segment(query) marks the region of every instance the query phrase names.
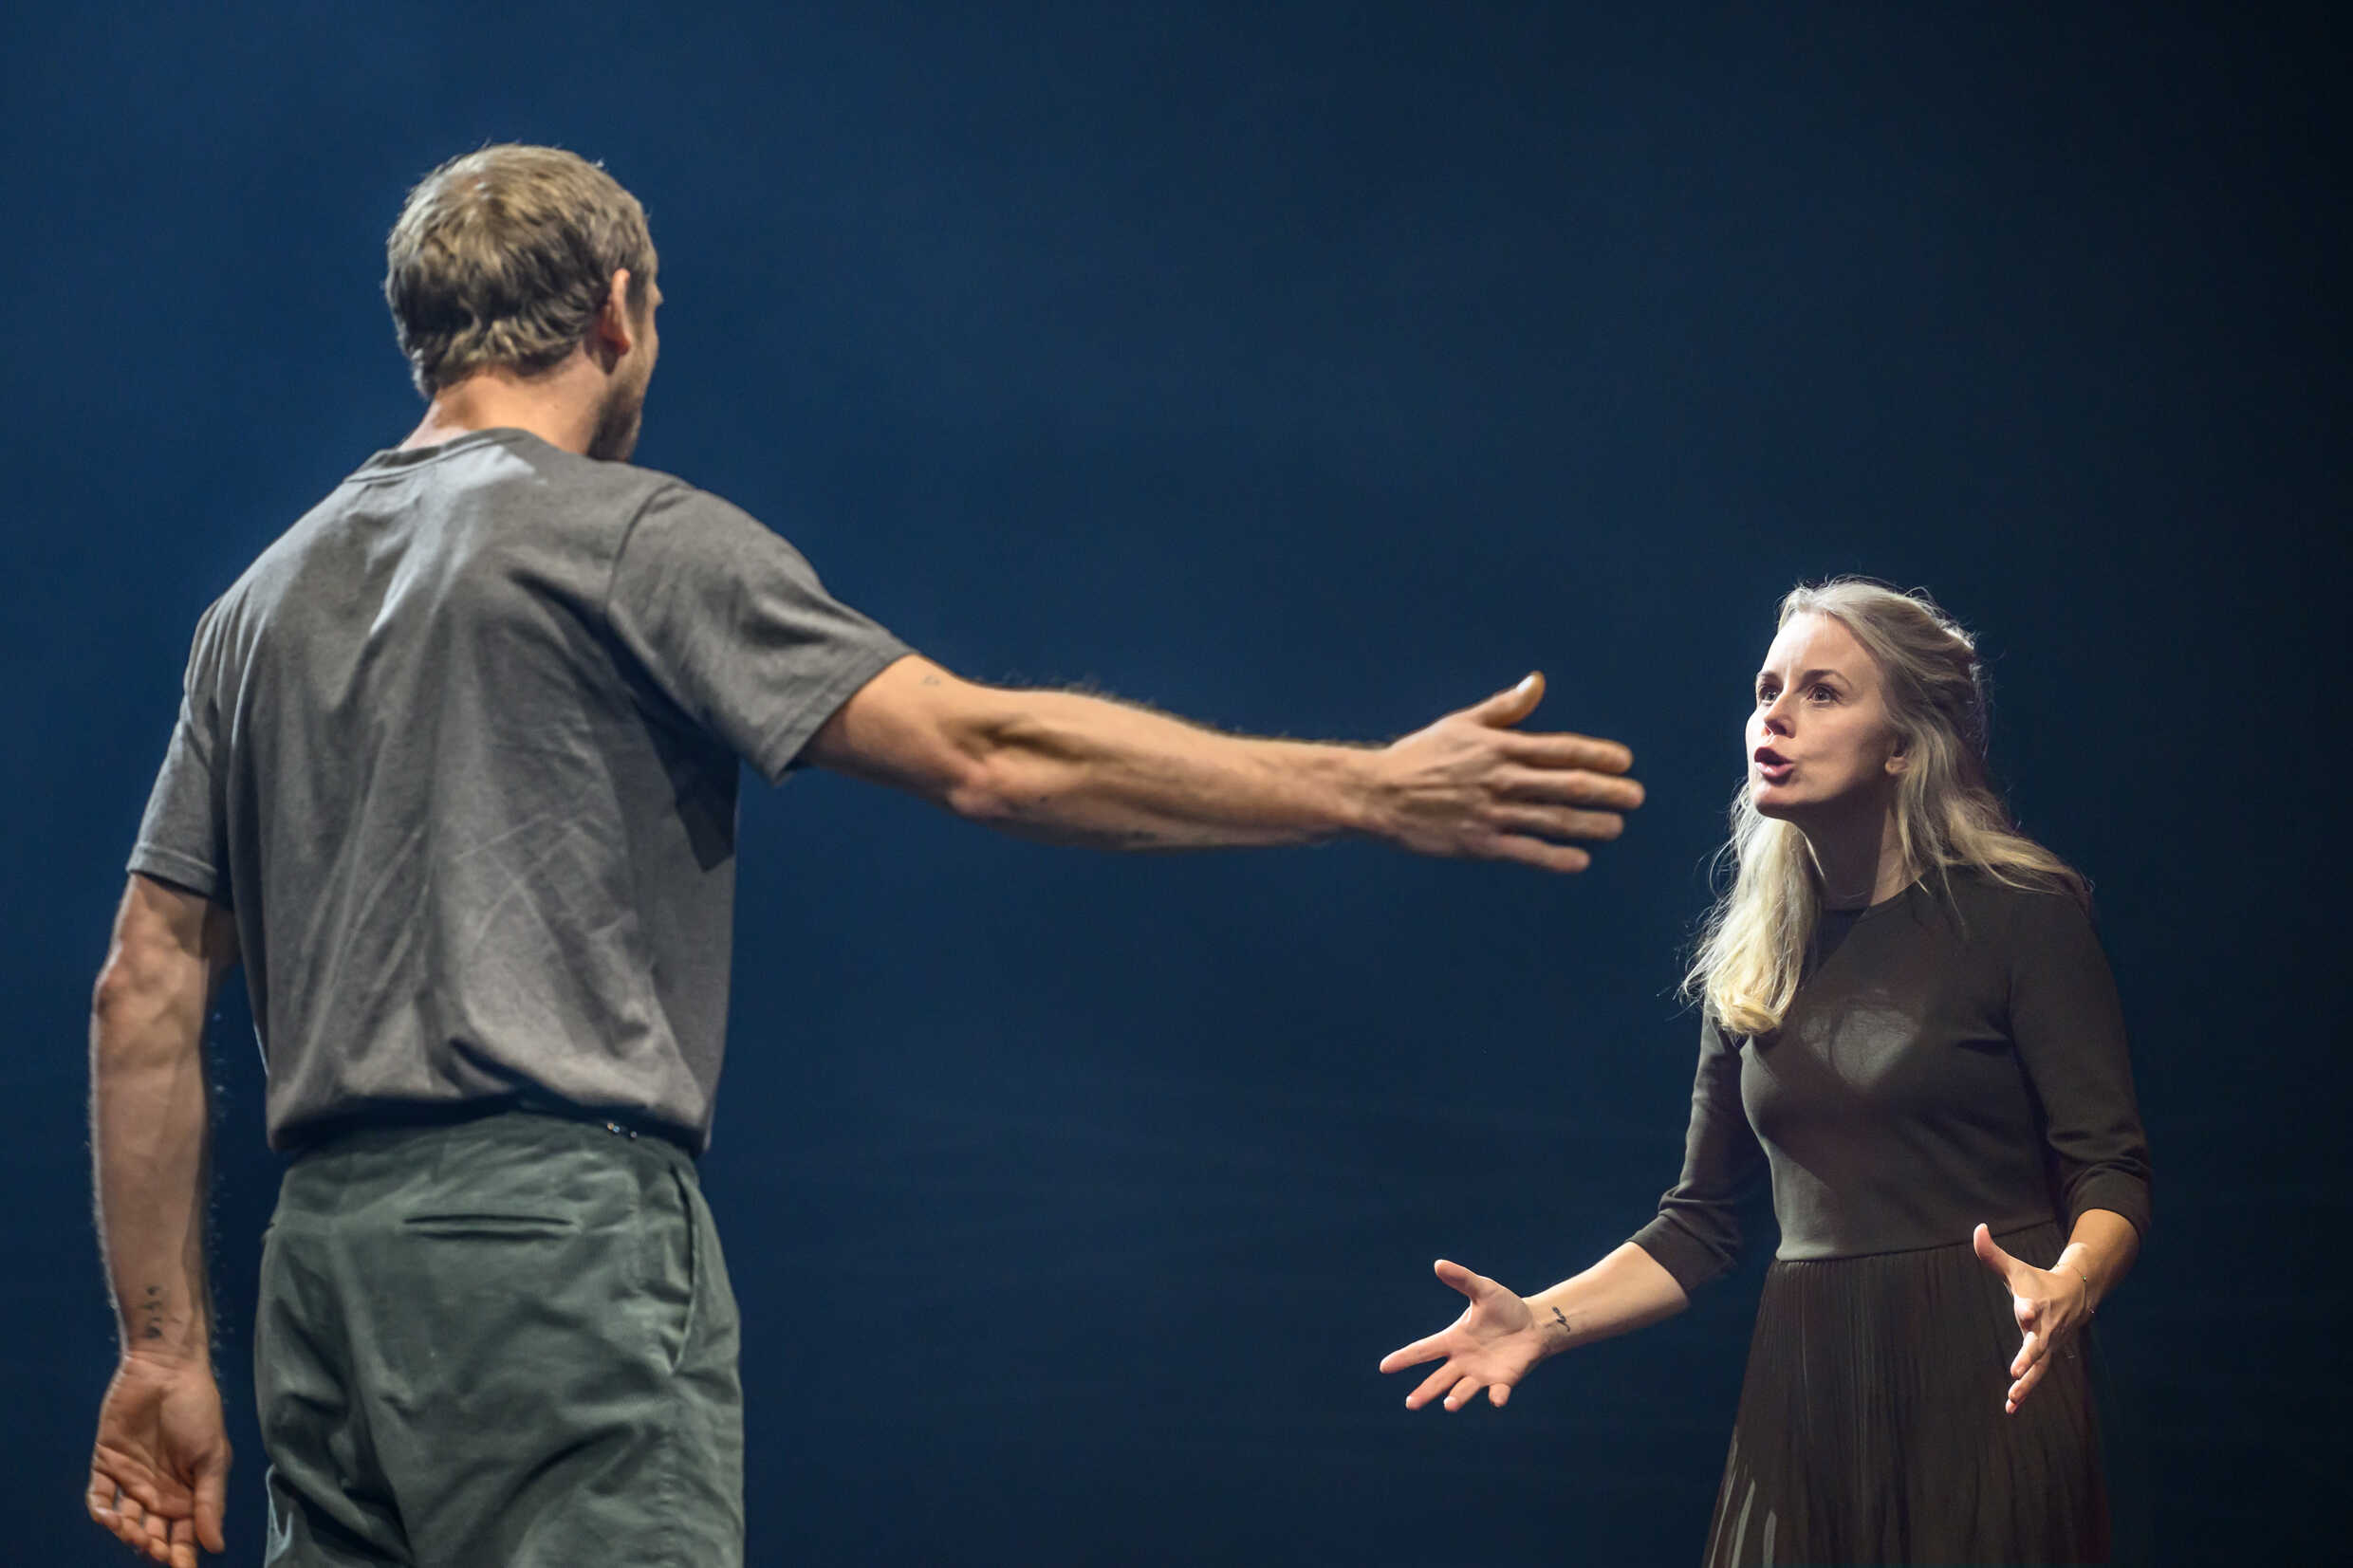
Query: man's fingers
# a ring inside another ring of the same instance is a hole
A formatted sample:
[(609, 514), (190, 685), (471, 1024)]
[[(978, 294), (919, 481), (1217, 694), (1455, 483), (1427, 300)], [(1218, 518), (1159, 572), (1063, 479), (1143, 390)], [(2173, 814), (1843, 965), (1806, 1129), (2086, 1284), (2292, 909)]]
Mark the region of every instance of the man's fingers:
[(1498, 834), (1484, 842), (1483, 858), (1516, 861), (1557, 873), (1575, 874), (1588, 868), (1591, 862), (1589, 854), (1573, 846), (1549, 843), (1543, 839), (1510, 834)]
[(143, 1549), (146, 1540), (144, 1514), (135, 1500), (118, 1497), (101, 1522), (126, 1545), (136, 1549)]
[[(1568, 732), (1520, 732), (1497, 738), (1507, 757), (1529, 766), (1555, 772), (1578, 770), (1615, 777), (1628, 772), (1634, 760), (1630, 749), (1619, 742)], [(1625, 781), (1634, 787), (1636, 798), (1631, 803), (1640, 803), (1640, 785)]]
[(1491, 808), (1487, 819), (1493, 828), (1517, 835), (1558, 840), (1612, 841), (1622, 835), (1623, 818), (1614, 813), (1579, 810), (1562, 806), (1506, 804)]
[(1465, 716), (1480, 724), (1495, 728), (1503, 728), (1517, 724), (1528, 716), (1541, 701), (1547, 686), (1542, 673), (1531, 673), (1511, 687), (1491, 696), (1465, 710)]
[(1494, 793), (1508, 802), (1588, 807), (1613, 811), (1629, 810), (1640, 805), (1644, 796), (1640, 782), (1615, 775), (1583, 768), (1537, 766), (1514, 761), (1499, 768), (1494, 777)]
[(226, 1485), (229, 1465), (224, 1458), (220, 1463), (208, 1468), (198, 1478), (195, 1490), (195, 1513), (194, 1525), (195, 1540), (207, 1551), (216, 1554), (226, 1553), (224, 1526)]
[(142, 1467), (126, 1466), (127, 1475), (107, 1477), (124, 1503), (138, 1503), (141, 1510), (154, 1510), (164, 1505), (160, 1490)]

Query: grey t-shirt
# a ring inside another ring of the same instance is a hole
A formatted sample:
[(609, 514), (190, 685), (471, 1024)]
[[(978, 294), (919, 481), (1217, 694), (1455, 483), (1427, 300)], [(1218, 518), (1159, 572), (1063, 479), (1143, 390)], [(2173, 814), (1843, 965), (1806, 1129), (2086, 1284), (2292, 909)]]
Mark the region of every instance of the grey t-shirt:
[(520, 430), (489, 430), (426, 449), (378, 453), (264, 553), (198, 622), (181, 709), (129, 866), (233, 908), (268, 1074), (267, 1120), (271, 1144), (286, 1148), (320, 1123), (387, 1110), (528, 1093), (635, 1116), (705, 1145), (720, 1069), (729, 987), (738, 758), (779, 783), (809, 737), (851, 694), (909, 649), (875, 623), (830, 599), (798, 552), (740, 510), (671, 476), (567, 453)]

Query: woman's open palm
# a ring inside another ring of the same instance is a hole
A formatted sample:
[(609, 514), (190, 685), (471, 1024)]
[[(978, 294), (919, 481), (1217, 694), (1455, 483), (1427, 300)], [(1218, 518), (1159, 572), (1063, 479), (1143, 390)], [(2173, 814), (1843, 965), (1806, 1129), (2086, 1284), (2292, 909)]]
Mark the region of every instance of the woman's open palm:
[(1469, 1305), (1447, 1329), (1391, 1352), (1379, 1365), (1384, 1374), (1444, 1357), (1442, 1363), (1406, 1398), (1408, 1409), (1418, 1409), (1442, 1393), (1446, 1410), (1458, 1411), (1485, 1388), (1492, 1406), (1504, 1406), (1513, 1386), (1546, 1355), (1547, 1334), (1525, 1300), (1496, 1282), (1444, 1259), (1433, 1265), (1438, 1280), (1469, 1299)]

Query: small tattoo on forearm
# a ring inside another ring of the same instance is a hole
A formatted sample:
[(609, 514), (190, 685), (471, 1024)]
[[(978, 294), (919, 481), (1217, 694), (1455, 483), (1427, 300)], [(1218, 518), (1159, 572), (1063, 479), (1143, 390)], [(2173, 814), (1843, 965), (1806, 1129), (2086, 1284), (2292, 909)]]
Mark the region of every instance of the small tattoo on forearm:
[(1551, 1309), (1553, 1318), (1565, 1334), (1573, 1335), (1573, 1326), (1557, 1305)]
[(139, 1308), (145, 1319), (141, 1337), (152, 1340), (163, 1338), (162, 1319), (165, 1310), (162, 1287), (152, 1283), (146, 1290)]

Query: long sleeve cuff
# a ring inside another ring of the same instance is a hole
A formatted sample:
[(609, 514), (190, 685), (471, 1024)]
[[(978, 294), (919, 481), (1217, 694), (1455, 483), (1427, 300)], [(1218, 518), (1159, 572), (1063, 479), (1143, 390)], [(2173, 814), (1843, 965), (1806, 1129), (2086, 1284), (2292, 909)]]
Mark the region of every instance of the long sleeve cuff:
[(2067, 1208), (2070, 1227), (2086, 1210), (2096, 1208), (2117, 1212), (2128, 1221), (2142, 1239), (2146, 1238), (2151, 1225), (2151, 1207), (2148, 1184), (2138, 1176), (2116, 1171), (2096, 1171), (2085, 1173), (2067, 1192)]
[(1687, 1295), (1730, 1271), (1736, 1260), (1698, 1238), (1668, 1213), (1661, 1213), (1630, 1239), (1663, 1267)]

